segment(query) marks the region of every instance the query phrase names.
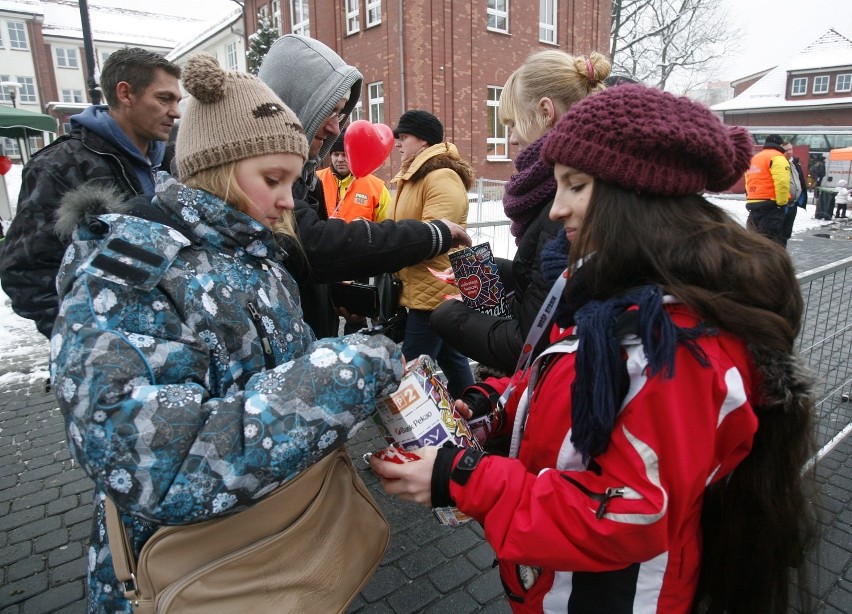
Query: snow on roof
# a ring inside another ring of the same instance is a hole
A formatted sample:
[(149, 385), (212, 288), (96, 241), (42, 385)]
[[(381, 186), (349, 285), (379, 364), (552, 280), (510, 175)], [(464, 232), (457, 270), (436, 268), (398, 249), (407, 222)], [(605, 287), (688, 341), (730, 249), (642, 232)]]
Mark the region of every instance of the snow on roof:
[(728, 111), (764, 109), (793, 109), (805, 107), (816, 107), (852, 104), (852, 95), (845, 97), (835, 97), (820, 99), (786, 99), (787, 78), (788, 72), (852, 66), (852, 41), (831, 28), (818, 39), (780, 65), (770, 70), (761, 78), (735, 98), (712, 106), (713, 111)]
[(0, 0), (0, 11), (14, 12), (38, 15), (43, 15), (41, 4), (38, 0)]
[[(93, 41), (98, 42), (113, 42), (125, 45), (133, 45), (171, 49), (209, 29), (211, 24), (220, 22), (224, 16), (242, 10), (229, 0), (147, 0), (143, 3), (133, 0), (90, 0), (87, 5)], [(83, 40), (79, 3), (73, 0), (0, 0), (0, 10), (5, 10), (44, 15), (42, 27), (45, 37), (60, 37)]]
[(219, 20), (213, 23), (193, 38), (189, 39), (184, 39), (184, 42), (173, 48), (166, 56), (167, 60), (174, 61), (188, 51), (196, 47), (205, 40), (216, 34), (236, 21), (242, 16), (242, 9), (237, 8), (230, 14), (226, 15)]

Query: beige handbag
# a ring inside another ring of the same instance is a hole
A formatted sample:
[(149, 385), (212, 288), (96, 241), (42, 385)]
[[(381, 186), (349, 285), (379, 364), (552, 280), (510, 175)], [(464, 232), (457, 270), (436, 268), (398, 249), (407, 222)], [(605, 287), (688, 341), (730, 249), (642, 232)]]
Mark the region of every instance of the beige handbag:
[(125, 583), (125, 596), (132, 602), (134, 614), (173, 613), (247, 612), (252, 614), (310, 612), (342, 612), (367, 583), (379, 565), (389, 541), (389, 528), (385, 518), (357, 473), (344, 447), (307, 469), (245, 511), (196, 524), (161, 527), (144, 545), (137, 562), (134, 558), (118, 510), (107, 497), (107, 531), (117, 578)]

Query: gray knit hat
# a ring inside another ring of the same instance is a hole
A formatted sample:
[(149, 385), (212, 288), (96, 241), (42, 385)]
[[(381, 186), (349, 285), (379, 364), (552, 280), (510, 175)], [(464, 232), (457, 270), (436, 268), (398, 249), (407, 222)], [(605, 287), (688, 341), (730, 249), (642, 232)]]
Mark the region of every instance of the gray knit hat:
[(293, 153), (306, 159), (308, 151), (307, 140), (297, 117), (261, 80), (249, 74), (223, 70), (212, 55), (201, 52), (189, 57), (182, 68), (183, 83), (191, 97), (181, 120), (176, 145), (176, 159), (180, 179), (186, 180), (200, 171), (248, 158), (275, 153)]

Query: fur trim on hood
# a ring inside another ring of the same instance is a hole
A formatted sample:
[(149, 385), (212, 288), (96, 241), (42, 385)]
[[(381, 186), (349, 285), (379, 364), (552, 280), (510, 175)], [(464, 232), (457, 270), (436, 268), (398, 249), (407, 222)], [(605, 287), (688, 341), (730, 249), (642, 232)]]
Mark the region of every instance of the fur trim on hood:
[[(400, 171), (391, 183), (396, 182), (403, 178), (407, 181), (416, 182), (432, 171), (445, 168), (453, 170), (460, 178), (467, 191), (474, 185), (474, 174), (471, 166), (459, 156), (458, 151), (453, 144), (445, 142), (431, 146), (411, 159)], [(417, 159), (425, 153), (430, 155), (421, 162)], [(410, 172), (413, 165), (414, 171)]]
[(127, 213), (132, 207), (124, 193), (115, 188), (92, 185), (84, 185), (66, 193), (62, 199), (57, 214), (55, 225), (55, 230), (58, 236), (66, 241), (70, 239), (75, 229), (82, 225), (89, 226), (96, 221), (98, 216), (107, 213)]

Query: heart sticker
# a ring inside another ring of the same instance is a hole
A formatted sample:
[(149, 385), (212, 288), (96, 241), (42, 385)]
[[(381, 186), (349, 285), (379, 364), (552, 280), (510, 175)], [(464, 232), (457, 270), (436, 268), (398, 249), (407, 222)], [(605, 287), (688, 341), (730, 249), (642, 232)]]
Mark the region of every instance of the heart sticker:
[(380, 167), (388, 157), (394, 145), (394, 137), (391, 128), (384, 124), (373, 124), (365, 120), (356, 120), (347, 127), (344, 139), (344, 149), (350, 169), (354, 176), (359, 178), (368, 175)]
[(456, 283), (459, 290), (464, 296), (472, 300), (476, 299), (481, 292), (482, 284), (480, 278), (475, 275), (471, 275), (469, 276), (457, 279)]

